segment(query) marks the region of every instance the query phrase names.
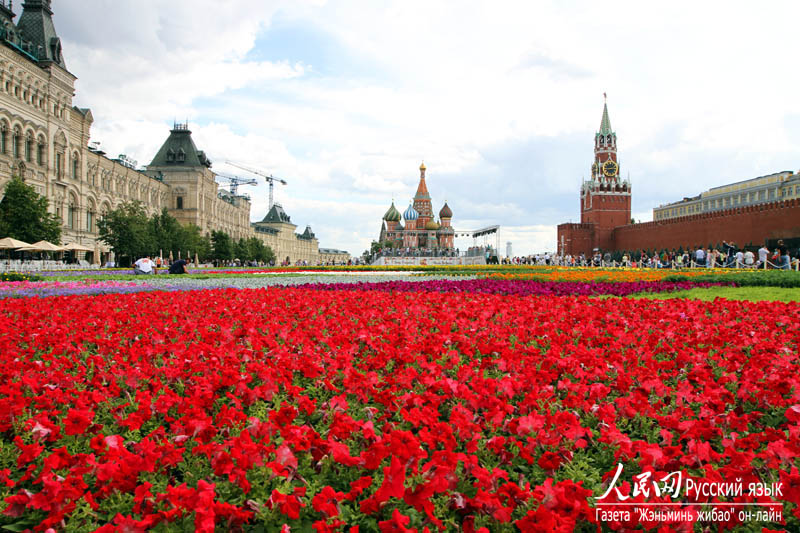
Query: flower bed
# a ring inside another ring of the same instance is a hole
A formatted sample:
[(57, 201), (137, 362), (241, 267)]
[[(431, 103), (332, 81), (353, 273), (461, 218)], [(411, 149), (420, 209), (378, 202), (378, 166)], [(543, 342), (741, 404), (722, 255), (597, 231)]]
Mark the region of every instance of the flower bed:
[(135, 292), (142, 290), (139, 285), (130, 282), (107, 280), (100, 281), (94, 280), (79, 280), (70, 282), (48, 281), (11, 281), (0, 284), (0, 298), (42, 296), (74, 295), (83, 294), (83, 295), (112, 293)]
[(666, 277), (681, 281), (689, 280), (695, 277), (713, 274), (726, 276), (726, 282), (733, 274), (746, 274), (752, 271), (729, 269), (684, 269), (676, 270), (668, 269), (636, 268), (613, 268), (551, 267), (547, 269), (537, 269), (537, 267), (523, 267), (518, 271), (510, 271), (487, 273), (487, 277), (494, 279), (519, 280), (530, 279), (542, 281), (585, 282), (595, 282), (599, 281), (614, 282), (664, 281)]
[[(533, 295), (564, 296), (594, 296), (598, 295), (625, 296), (632, 294), (650, 292), (656, 293), (669, 292), (714, 286), (734, 286), (734, 282), (708, 282), (700, 283), (689, 281), (670, 282), (654, 281), (621, 282), (611, 283), (598, 281), (586, 282), (514, 280), (481, 279), (459, 280), (445, 280), (364, 282), (359, 282), (354, 285), (360, 290), (395, 291), (425, 291), (514, 295), (523, 296)], [(325, 290), (353, 290), (353, 284), (333, 283), (316, 283), (312, 287)]]
[[(315, 288), (326, 290), (351, 290), (355, 287), (362, 290), (400, 291), (470, 292), (492, 294), (535, 295), (599, 295), (622, 296), (645, 292), (668, 292), (719, 285), (734, 285), (730, 282), (699, 283), (690, 281), (672, 282), (624, 282), (616, 283), (594, 282), (585, 283), (565, 282), (546, 282), (522, 280), (454, 279), (434, 274), (421, 278), (408, 274), (392, 273), (349, 272), (340, 274), (326, 273), (315, 273), (259, 276), (224, 276), (205, 278), (197, 278), (177, 276), (139, 276), (127, 281), (92, 279), (76, 281), (10, 282), (0, 284), (0, 298), (15, 297), (104, 294), (111, 293), (129, 293), (158, 290), (179, 291), (189, 291), (218, 288), (257, 288), (276, 285), (311, 285)], [(335, 277), (336, 283), (325, 283)], [(379, 282), (371, 281), (379, 277), (383, 279)]]
[[(678, 470), (701, 481), (782, 483), (783, 527), (798, 531), (800, 428), (799, 365), (800, 305), (680, 301), (670, 302), (433, 292), (325, 291), (302, 288), (200, 291), (178, 295), (162, 292), (49, 299), (0, 300), (0, 524), (13, 528), (144, 531), (158, 525), (181, 531), (197, 530), (318, 531), (437, 531), (594, 531), (598, 520), (593, 498), (606, 491), (619, 463), (625, 468), (621, 492), (629, 493), (631, 475), (650, 471), (654, 477)], [(713, 524), (703, 519), (697, 528), (733, 529), (739, 520)], [(687, 520), (644, 526), (687, 531)], [(638, 524), (610, 519), (604, 528), (624, 529)], [(727, 501), (767, 501), (747, 494)], [(697, 515), (698, 507), (673, 508)]]

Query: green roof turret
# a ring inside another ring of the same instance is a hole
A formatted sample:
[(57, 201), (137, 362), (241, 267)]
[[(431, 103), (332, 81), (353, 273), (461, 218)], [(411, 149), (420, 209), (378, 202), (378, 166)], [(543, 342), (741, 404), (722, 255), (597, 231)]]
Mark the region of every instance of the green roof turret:
[(383, 220), (387, 221), (398, 222), (401, 220), (401, 215), (392, 202), (392, 204), (383, 217)]
[(188, 124), (175, 124), (170, 132), (170, 135), (164, 143), (148, 167), (167, 166), (174, 166), (197, 167), (204, 166), (210, 168), (211, 162), (202, 150), (198, 150), (192, 139)]

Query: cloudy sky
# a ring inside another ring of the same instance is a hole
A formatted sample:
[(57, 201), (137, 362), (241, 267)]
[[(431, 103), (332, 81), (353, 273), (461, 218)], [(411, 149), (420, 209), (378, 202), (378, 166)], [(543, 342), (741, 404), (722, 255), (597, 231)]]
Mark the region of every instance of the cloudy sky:
[[(403, 211), (415, 191), (422, 159), (436, 212), (446, 199), (454, 213), (453, 226), (462, 231), (499, 223), (502, 252), (510, 240), (516, 255), (556, 249), (555, 225), (579, 219), (578, 189), (592, 162), (593, 136), (599, 125), (606, 91), (612, 126), (617, 133), (621, 172), (632, 180), (634, 218), (649, 221), (653, 207), (729, 182), (800, 167), (800, 71), (797, 67), (800, 2), (678, 1), (669, 2), (613, 1), (399, 1), (110, 0), (54, 0), (53, 7), (68, 69), (78, 77), (74, 104), (91, 108), (95, 119), (91, 135), (109, 155), (126, 154), (143, 165), (149, 163), (175, 120), (189, 122), (196, 144), (214, 160), (213, 171), (236, 172), (225, 160), (240, 162), (285, 179), (289, 185), (276, 187), (276, 197), (300, 228), (311, 225), (323, 247), (341, 248), (357, 256), (377, 237), (381, 218), (392, 200)], [(265, 216), (269, 190), (264, 182), (243, 188), (254, 198), (253, 221)]]

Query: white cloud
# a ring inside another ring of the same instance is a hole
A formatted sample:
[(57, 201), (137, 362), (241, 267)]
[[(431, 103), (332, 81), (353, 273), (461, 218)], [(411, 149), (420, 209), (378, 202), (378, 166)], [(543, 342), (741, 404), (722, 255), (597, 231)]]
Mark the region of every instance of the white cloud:
[[(510, 2), (467, 1), (457, 4), (412, 0), (389, 2), (250, 2), (245, 0), (99, 1), (90, 6), (76, 0), (65, 0), (54, 4), (56, 26), (64, 42), (67, 65), (79, 78), (75, 103), (94, 110), (93, 135), (111, 155), (122, 151), (146, 163), (164, 139), (173, 119), (190, 121), (196, 142), (218, 164), (227, 159), (250, 163), (290, 182), (276, 192), (299, 225), (311, 224), (325, 247), (345, 248), (356, 254), (377, 236), (381, 216), (394, 194), (396, 205), (404, 206), (416, 188), (418, 160), (426, 160), (434, 203), (447, 199), (456, 214), (454, 225), (500, 225), (508, 229), (516, 255), (555, 248), (555, 224), (577, 218), (579, 180), (591, 163), (593, 134), (599, 125), (603, 91), (608, 92), (612, 124), (618, 133), (623, 174), (630, 172), (634, 187), (634, 211), (649, 216), (653, 207), (723, 183), (796, 167), (800, 103), (795, 94), (800, 74), (793, 66), (799, 49), (794, 36), (800, 3), (676, 2), (659, 5), (628, 0), (614, 3)], [(278, 20), (303, 29), (302, 38), (263, 45)], [(265, 212), (266, 184), (250, 192), (257, 199), (253, 219)], [(324, 36), (319, 44), (305, 37)], [(104, 13), (102, 25), (92, 14)]]

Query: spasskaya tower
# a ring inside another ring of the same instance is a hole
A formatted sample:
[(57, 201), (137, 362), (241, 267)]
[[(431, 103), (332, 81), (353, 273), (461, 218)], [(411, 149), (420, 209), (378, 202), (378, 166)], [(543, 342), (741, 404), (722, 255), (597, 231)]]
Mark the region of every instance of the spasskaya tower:
[(591, 168), (590, 179), (582, 183), (580, 199), (581, 203), (581, 222), (595, 224), (595, 240), (593, 247), (608, 250), (613, 248), (611, 237), (612, 229), (629, 224), (631, 219), (631, 187), (629, 182), (620, 178), (620, 165), (617, 153), (617, 136), (611, 127), (607, 104), (605, 102), (599, 131), (595, 134), (594, 159)]
[(617, 136), (611, 127), (607, 104), (605, 101), (600, 127), (594, 137), (594, 160), (592, 164), (589, 179), (582, 182), (580, 193), (580, 204), (581, 220), (580, 224), (561, 224), (558, 228), (558, 240), (557, 245), (559, 254), (589, 254), (597, 249), (601, 251), (614, 250), (613, 233), (614, 228), (630, 224), (631, 218), (631, 186), (629, 180), (622, 180), (620, 174), (620, 164), (617, 153)]

